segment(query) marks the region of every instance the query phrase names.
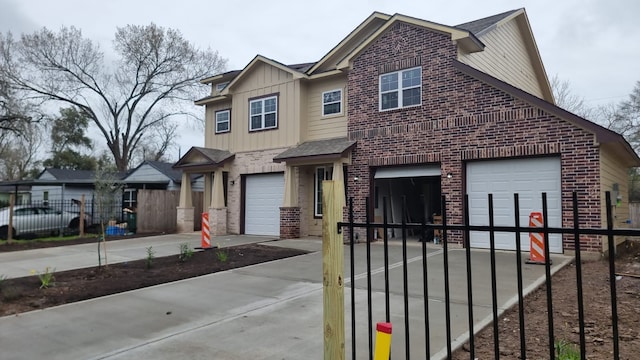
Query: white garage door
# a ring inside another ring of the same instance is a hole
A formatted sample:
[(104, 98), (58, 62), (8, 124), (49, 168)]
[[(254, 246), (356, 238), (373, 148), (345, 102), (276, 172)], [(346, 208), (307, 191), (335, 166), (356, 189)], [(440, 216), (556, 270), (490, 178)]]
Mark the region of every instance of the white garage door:
[[(529, 214), (533, 211), (542, 211), (542, 193), (547, 192), (548, 219), (550, 227), (561, 227), (561, 166), (559, 158), (537, 158), (533, 159), (502, 160), (467, 163), (467, 191), (469, 198), (470, 225), (488, 225), (488, 194), (493, 193), (494, 215), (494, 225), (499, 226), (514, 226), (514, 193), (519, 193), (520, 213), (520, 226), (529, 226)], [(514, 233), (495, 233), (495, 249), (516, 250)], [(489, 232), (472, 232), (470, 242), (472, 247), (489, 248)], [(550, 234), (550, 252), (562, 253), (562, 240), (560, 234)], [(522, 250), (529, 251), (529, 232), (521, 234), (521, 240)]]
[(245, 210), (245, 234), (260, 235), (279, 235), (280, 227), (280, 212), (279, 208), (282, 207), (284, 186), (284, 176), (281, 172), (274, 174), (270, 174), (250, 175), (246, 177)]

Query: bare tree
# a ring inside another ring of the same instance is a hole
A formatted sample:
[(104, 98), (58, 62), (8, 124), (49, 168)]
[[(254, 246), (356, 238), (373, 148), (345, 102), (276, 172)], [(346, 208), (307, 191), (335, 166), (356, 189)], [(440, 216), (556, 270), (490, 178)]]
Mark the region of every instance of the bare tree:
[(0, 76), (17, 89), (25, 91), (35, 99), (65, 103), (74, 106), (98, 128), (114, 158), (118, 171), (126, 170), (134, 153), (153, 129), (165, 126), (177, 114), (193, 116), (185, 107), (205, 89), (199, 85), (198, 80), (224, 70), (226, 63), (215, 51), (198, 49), (182, 37), (179, 31), (164, 28), (153, 24), (146, 26), (129, 25), (116, 30), (114, 47), (119, 59), (115, 64), (105, 64), (104, 55), (97, 44), (83, 37), (79, 29), (72, 27), (62, 27), (58, 33), (45, 28), (30, 35), (22, 35), (19, 40), (14, 40), (11, 34), (0, 35)]
[(0, 178), (4, 180), (21, 180), (34, 177), (37, 172), (40, 162), (38, 158), (42, 144), (42, 130), (40, 124), (33, 122), (25, 122), (17, 131), (17, 135), (9, 137), (0, 143)]
[(586, 105), (583, 98), (572, 92), (570, 84), (568, 80), (561, 80), (556, 73), (551, 80), (551, 87), (555, 99), (556, 105), (570, 112), (587, 119), (593, 118), (594, 114), (594, 109)]

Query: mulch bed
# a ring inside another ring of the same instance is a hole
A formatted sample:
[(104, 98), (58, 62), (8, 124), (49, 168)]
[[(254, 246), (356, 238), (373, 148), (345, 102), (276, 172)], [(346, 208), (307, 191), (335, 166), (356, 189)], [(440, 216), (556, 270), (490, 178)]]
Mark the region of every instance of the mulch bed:
[(112, 264), (108, 266), (86, 268), (55, 273), (55, 285), (45, 289), (40, 289), (41, 282), (36, 275), (27, 277), (7, 279), (0, 283), (0, 316), (15, 314), (23, 312), (122, 292), (193, 277), (308, 253), (300, 250), (254, 244), (193, 252), (193, 257), (181, 262), (178, 255), (154, 258), (151, 267), (147, 266), (146, 259), (122, 263)]

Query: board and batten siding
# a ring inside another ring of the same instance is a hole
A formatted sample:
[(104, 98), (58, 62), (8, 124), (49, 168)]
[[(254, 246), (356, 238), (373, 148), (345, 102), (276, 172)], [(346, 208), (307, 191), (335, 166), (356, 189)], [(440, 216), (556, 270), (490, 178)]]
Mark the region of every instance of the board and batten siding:
[[(627, 167), (619, 160), (614, 151), (601, 147), (600, 150), (600, 171), (602, 227), (606, 229), (607, 223), (606, 210), (606, 191), (612, 192), (611, 199), (613, 205), (612, 212), (614, 224), (614, 228), (628, 228), (629, 224), (627, 222), (630, 218), (630, 214), (628, 198), (629, 193)], [(619, 192), (621, 199), (620, 205), (616, 205), (615, 193), (613, 194), (613, 188), (614, 184), (618, 184)], [(622, 237), (616, 237), (616, 244), (621, 243), (625, 239)], [(603, 238), (603, 251), (606, 251), (606, 238)]]
[(544, 98), (542, 90), (525, 43), (523, 39), (522, 30), (518, 27), (517, 20), (513, 19), (478, 37), (485, 45), (484, 51), (467, 54), (459, 51), (458, 57), (460, 61), (519, 88), (540, 98)]
[[(307, 127), (306, 136), (303, 136), (305, 141), (327, 139), (347, 136), (347, 80), (346, 75), (325, 80), (313, 82), (309, 86), (307, 97)], [(327, 91), (338, 90), (342, 90), (342, 96), (341, 113), (324, 116), (322, 114), (323, 101), (322, 94)]]
[[(229, 104), (215, 105), (207, 105), (206, 117), (207, 122), (206, 147), (227, 150), (233, 153), (277, 148), (295, 145), (300, 140), (302, 107), (301, 95), (303, 91), (299, 79), (294, 79), (291, 73), (266, 64), (258, 64), (251, 72), (247, 74), (230, 90), (232, 98), (230, 132), (223, 134), (215, 134), (215, 112), (222, 109), (229, 108)], [(272, 129), (249, 132), (249, 101), (256, 98), (264, 97), (277, 94), (278, 98), (277, 128)]]

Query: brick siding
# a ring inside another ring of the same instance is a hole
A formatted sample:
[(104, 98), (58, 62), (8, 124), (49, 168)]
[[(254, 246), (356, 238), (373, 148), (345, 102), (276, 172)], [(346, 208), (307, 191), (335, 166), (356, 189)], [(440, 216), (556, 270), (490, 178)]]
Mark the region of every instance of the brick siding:
[(280, 207), (280, 238), (285, 239), (296, 238), (300, 238), (300, 223), (301, 211), (300, 207)]
[[(465, 165), (467, 161), (485, 159), (518, 158), (553, 155), (561, 158), (563, 226), (572, 226), (571, 193), (577, 191), (581, 205), (580, 214), (581, 227), (601, 227), (599, 168), (599, 150), (593, 135), (524, 101), (473, 78), (455, 69), (451, 63), (457, 56), (457, 49), (450, 36), (402, 23), (397, 23), (375, 41), (353, 61), (353, 67), (348, 76), (348, 136), (358, 142), (352, 154), (352, 164), (348, 169), (350, 178), (356, 176), (360, 178), (358, 187), (350, 187), (348, 196), (354, 198), (355, 221), (362, 221), (365, 215), (364, 200), (370, 193), (372, 169), (380, 165), (439, 164), (442, 172), (441, 189), (447, 198), (448, 223), (462, 224)], [(422, 106), (386, 111), (378, 111), (378, 81), (380, 74), (414, 66), (422, 66)], [(598, 237), (583, 237), (580, 242), (585, 250), (601, 251), (601, 243)], [(562, 244), (566, 250), (574, 247), (566, 235)], [(453, 233), (451, 241), (462, 242), (462, 233)], [(449, 172), (453, 175), (450, 180), (445, 177)]]

